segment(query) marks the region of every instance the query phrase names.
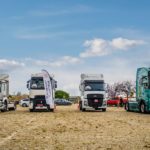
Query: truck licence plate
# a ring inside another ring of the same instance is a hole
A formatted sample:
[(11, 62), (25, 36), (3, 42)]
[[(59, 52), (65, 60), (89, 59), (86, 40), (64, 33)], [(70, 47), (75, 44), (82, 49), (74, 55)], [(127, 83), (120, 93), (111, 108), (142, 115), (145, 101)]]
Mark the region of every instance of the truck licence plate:
[(96, 99), (93, 101), (97, 103), (99, 101)]
[(42, 104), (37, 104), (38, 107), (42, 107), (44, 105)]

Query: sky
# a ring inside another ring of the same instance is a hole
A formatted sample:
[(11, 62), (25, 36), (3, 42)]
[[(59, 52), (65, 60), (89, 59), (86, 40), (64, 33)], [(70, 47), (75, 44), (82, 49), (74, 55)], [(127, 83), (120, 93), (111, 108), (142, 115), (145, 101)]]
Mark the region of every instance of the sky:
[(76, 0), (6, 0), (4, 1), (0, 0), (0, 73), (8, 73), (10, 77), (10, 93), (14, 94), (20, 91), (23, 93), (28, 93), (26, 86), (26, 81), (30, 78), (31, 74), (41, 72), (41, 69), (46, 69), (51, 74), (53, 74), (58, 83), (58, 87), (57, 89), (66, 91), (72, 95), (79, 95), (80, 73), (104, 74), (105, 82), (109, 84), (126, 80), (135, 81), (136, 70), (140, 67), (150, 67), (150, 8), (150, 0)]

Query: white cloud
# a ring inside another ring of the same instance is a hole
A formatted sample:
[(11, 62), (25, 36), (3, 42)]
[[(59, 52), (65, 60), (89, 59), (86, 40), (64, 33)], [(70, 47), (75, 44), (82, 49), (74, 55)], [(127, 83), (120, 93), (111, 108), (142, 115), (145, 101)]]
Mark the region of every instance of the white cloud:
[(46, 66), (55, 67), (61, 67), (67, 65), (71, 65), (81, 63), (81, 60), (79, 58), (75, 57), (68, 56), (64, 56), (54, 61), (50, 61), (38, 60), (28, 59), (28, 61), (32, 61), (32, 63), (38, 66), (43, 66), (48, 67)]
[(85, 41), (84, 46), (87, 47), (87, 50), (79, 55), (81, 56), (79, 57), (85, 57), (100, 56), (107, 55), (109, 53), (108, 48), (108, 42), (102, 39), (95, 39), (93, 40), (92, 40), (88, 41), (90, 40)]
[(120, 37), (119, 38), (115, 38), (110, 41), (108, 40), (100, 39), (88, 40), (84, 42), (84, 46), (88, 48), (85, 51), (85, 52), (80, 53), (80, 57), (89, 57), (100, 56), (107, 55), (113, 53), (113, 51), (122, 50), (126, 50), (139, 45), (145, 44), (145, 42), (141, 40), (131, 40)]
[(116, 38), (111, 41), (111, 45), (115, 48), (118, 49), (122, 49), (122, 50), (126, 49), (139, 45), (145, 44), (145, 42), (141, 40), (131, 40), (119, 37), (120, 38)]
[(7, 72), (12, 71), (18, 68), (26, 66), (25, 65), (25, 64), (14, 60), (0, 59), (0, 71), (3, 72)]

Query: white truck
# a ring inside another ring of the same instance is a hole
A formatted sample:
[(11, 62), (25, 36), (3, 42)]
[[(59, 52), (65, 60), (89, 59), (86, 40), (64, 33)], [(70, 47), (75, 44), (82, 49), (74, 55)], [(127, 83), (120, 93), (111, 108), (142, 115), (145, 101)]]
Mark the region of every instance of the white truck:
[(29, 90), (29, 108), (30, 112), (32, 112), (38, 109), (45, 109), (53, 112), (55, 107), (54, 101), (55, 95), (55, 89), (57, 86), (57, 84), (53, 77), (49, 75), (50, 74), (46, 71), (44, 69), (41, 73), (33, 74), (32, 73), (31, 78), (28, 82), (27, 80), (27, 87)]
[(104, 81), (103, 74), (81, 74), (81, 80), (79, 88), (81, 93), (81, 100), (79, 102), (79, 108), (81, 111), (90, 110), (99, 110), (106, 111), (107, 106), (107, 102), (106, 85)]
[(3, 112), (7, 111), (8, 110), (15, 110), (16, 108), (16, 106), (15, 102), (10, 102), (9, 97), (8, 99), (9, 95), (9, 75), (5, 74), (0, 74), (0, 111)]

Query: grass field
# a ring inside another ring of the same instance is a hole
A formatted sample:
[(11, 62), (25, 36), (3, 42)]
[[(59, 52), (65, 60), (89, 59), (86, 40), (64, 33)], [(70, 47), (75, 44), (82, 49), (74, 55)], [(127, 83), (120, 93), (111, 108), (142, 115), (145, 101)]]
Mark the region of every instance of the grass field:
[(76, 104), (71, 106), (58, 106), (54, 113), (50, 112), (36, 112), (30, 113), (27, 108), (18, 107), (16, 112), (10, 111), (11, 112), (0, 113), (0, 150), (61, 150), (65, 149), (70, 150), (74, 150), (78, 149), (85, 150), (97, 150), (101, 149), (114, 150), (120, 149), (127, 150), (146, 150), (150, 149), (150, 114), (142, 114), (138, 113), (126, 112), (123, 108), (109, 107), (106, 112), (79, 112)]

